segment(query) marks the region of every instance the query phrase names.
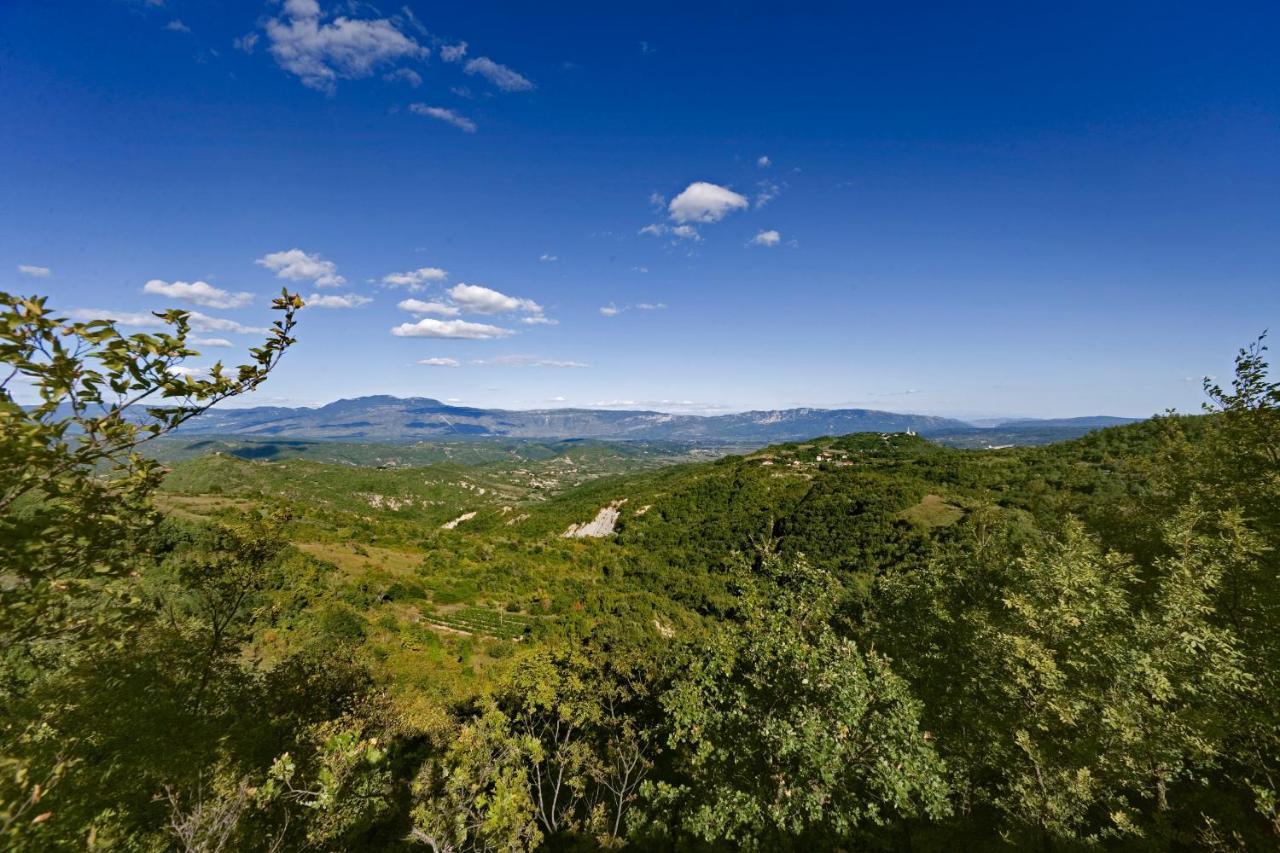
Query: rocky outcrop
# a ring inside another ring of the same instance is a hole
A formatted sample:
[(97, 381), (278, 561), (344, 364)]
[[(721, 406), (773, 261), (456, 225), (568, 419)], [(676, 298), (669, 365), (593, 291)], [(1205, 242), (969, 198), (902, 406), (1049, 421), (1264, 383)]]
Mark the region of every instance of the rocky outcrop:
[(623, 498), (612, 502), (600, 510), (592, 521), (581, 524), (573, 524), (562, 534), (562, 538), (598, 538), (611, 535), (620, 516), (620, 509), (627, 499)]

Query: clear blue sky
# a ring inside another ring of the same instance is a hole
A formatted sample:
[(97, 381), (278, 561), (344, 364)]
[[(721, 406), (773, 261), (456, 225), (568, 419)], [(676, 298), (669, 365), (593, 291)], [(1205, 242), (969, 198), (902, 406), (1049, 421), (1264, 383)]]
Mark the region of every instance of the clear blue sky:
[(335, 305), (303, 312), (298, 347), (251, 403), (310, 403), (379, 392), (521, 408), (615, 403), (684, 411), (839, 405), (966, 415), (1140, 414), (1199, 405), (1198, 376), (1226, 373), (1235, 349), (1280, 320), (1280, 13), (1277, 3), (698, 4), (221, 2), (186, 0), (4, 0), (0, 11), (0, 288), (49, 294), (67, 312), (101, 309), (121, 318), (176, 304), (206, 315), (206, 364), (245, 349), (263, 323), (269, 296), (284, 284)]

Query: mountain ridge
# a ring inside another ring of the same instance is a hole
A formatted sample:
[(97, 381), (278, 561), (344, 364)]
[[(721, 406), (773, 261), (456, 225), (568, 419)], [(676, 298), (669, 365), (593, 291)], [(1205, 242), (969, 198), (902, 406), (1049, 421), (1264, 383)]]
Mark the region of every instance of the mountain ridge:
[[(337, 400), (319, 407), (288, 407), (274, 406), (213, 410), (180, 429), (183, 435), (227, 435), (370, 441), (411, 441), (464, 436), (550, 439), (593, 438), (651, 440), (779, 442), (859, 432), (914, 432), (923, 436), (980, 433), (984, 429), (954, 418), (870, 409), (822, 409), (818, 408), (764, 409), (717, 415), (678, 414), (644, 409), (624, 410), (578, 408), (494, 409), (450, 405), (435, 398), (372, 395)], [(1125, 423), (1127, 419), (1094, 417), (1076, 419), (1080, 428)], [(1048, 422), (1017, 419), (1018, 425), (1043, 425)], [(1050, 423), (1065, 426), (1064, 418)]]

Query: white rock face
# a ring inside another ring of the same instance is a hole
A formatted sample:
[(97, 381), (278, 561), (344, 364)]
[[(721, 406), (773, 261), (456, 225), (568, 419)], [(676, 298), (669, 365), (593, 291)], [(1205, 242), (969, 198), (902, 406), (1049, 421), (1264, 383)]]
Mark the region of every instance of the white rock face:
[(469, 520), (475, 517), (477, 513), (475, 511), (471, 512), (465, 513), (454, 519), (442, 525), (442, 529), (454, 529), (461, 523)]
[(620, 508), (628, 499), (615, 500), (600, 510), (592, 521), (581, 524), (573, 524), (562, 534), (562, 538), (598, 538), (611, 535), (620, 516)]

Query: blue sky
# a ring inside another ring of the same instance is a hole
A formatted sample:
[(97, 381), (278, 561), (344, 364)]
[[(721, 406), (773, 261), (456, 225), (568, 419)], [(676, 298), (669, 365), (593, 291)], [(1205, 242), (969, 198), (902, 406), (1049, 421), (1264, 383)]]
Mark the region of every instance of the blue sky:
[(313, 403), (378, 392), (520, 408), (609, 405), (695, 412), (800, 406), (853, 406), (964, 415), (1139, 415), (1200, 404), (1198, 376), (1227, 373), (1234, 350), (1280, 319), (1280, 13), (1276, 4), (730, 4), (207, 2), (192, 1), (0, 2), (0, 289), (45, 293), (74, 317), (96, 310), (135, 323), (149, 310), (176, 305), (200, 312), (207, 348), (195, 365), (236, 358), (268, 319), (268, 298), (283, 285), (320, 298), (302, 314), (297, 348), (250, 403)]

